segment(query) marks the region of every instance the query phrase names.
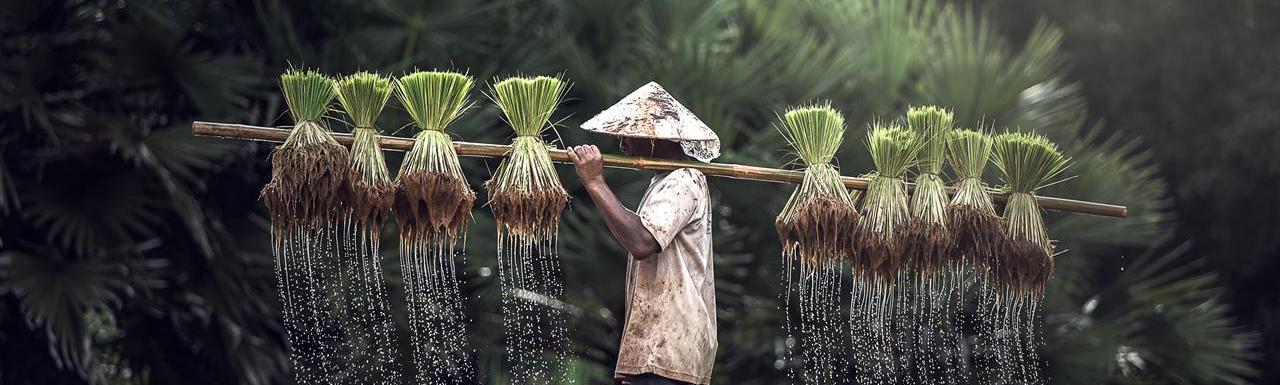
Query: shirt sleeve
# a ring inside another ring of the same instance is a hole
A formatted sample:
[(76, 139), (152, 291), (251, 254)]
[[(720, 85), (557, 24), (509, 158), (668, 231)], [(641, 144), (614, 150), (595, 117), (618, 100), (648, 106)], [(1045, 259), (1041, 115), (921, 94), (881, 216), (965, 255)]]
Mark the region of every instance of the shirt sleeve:
[(701, 184), (698, 177), (688, 169), (680, 169), (665, 177), (654, 186), (637, 214), (640, 218), (644, 227), (650, 232), (659, 245), (661, 250), (665, 250), (672, 240), (690, 221), (700, 204), (703, 197)]

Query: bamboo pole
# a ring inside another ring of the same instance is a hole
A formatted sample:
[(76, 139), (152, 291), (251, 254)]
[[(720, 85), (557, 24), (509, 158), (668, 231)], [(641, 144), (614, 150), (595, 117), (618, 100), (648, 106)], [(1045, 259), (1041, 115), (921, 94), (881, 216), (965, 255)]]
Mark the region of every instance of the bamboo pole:
[[(738, 179), (784, 183), (795, 183), (802, 180), (804, 172), (744, 165), (670, 160), (602, 154), (604, 165), (613, 168), (659, 171), (667, 171), (682, 168), (695, 168), (707, 175)], [(192, 134), (200, 136), (270, 142), (283, 142), (289, 135), (290, 129), (195, 121), (192, 125)], [(1128, 209), (1124, 206), (1052, 197), (1036, 196), (1040, 206), (1047, 210), (1078, 213), (1117, 218), (1126, 218)], [(505, 157), (511, 146), (468, 142), (453, 142), (459, 156), (498, 158)], [(407, 151), (412, 148), (413, 139), (379, 135), (379, 141), (385, 150)], [(866, 191), (869, 180), (862, 178), (844, 176), (843, 181), (846, 187)], [(549, 152), (553, 162), (570, 163), (566, 150), (550, 148)], [(334, 137), (341, 143), (349, 146), (352, 141), (352, 135), (344, 133), (333, 133)], [(1005, 202), (1008, 194), (994, 193), (993, 197), (996, 202)], [(953, 189), (948, 186), (948, 193), (953, 193)]]

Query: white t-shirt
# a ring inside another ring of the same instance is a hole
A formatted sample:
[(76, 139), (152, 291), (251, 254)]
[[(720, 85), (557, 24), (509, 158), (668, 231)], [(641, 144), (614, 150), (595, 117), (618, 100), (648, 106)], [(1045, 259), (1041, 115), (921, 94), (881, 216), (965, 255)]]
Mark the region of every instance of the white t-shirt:
[(644, 196), (637, 213), (644, 225), (661, 247), (658, 253), (641, 261), (628, 256), (627, 291), (627, 311), (615, 377), (626, 381), (630, 376), (650, 373), (675, 380), (697, 384), (709, 384), (717, 347), (715, 299), (709, 191), (705, 177), (699, 170), (684, 168), (655, 176)]

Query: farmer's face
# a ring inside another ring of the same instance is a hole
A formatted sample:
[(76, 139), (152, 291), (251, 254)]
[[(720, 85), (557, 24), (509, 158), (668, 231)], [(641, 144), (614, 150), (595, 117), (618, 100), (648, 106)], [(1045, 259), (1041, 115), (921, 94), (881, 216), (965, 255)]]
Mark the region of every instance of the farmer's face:
[(635, 156), (652, 156), (654, 148), (654, 141), (646, 138), (621, 138), (619, 147), (622, 152), (628, 155)]
[(683, 159), (683, 154), (678, 144), (670, 141), (645, 138), (620, 138), (619, 150), (630, 156), (653, 157), (675, 159)]

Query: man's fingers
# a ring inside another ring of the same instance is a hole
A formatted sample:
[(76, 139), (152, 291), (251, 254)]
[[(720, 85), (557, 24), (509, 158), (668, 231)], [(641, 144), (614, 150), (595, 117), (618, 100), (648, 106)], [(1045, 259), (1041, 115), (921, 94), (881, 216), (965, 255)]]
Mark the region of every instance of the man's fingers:
[(572, 162), (576, 164), (577, 163), (579, 163), (579, 158), (576, 151), (577, 147), (570, 147), (566, 149), (567, 155)]

